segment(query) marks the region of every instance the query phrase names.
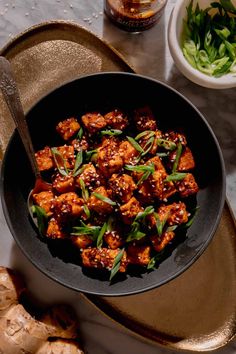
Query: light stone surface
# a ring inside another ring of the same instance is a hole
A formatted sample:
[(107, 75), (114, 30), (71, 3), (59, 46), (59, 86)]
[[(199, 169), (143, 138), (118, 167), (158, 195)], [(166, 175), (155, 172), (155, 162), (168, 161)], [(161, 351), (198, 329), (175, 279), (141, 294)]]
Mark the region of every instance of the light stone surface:
[[(231, 89), (218, 91), (201, 87), (196, 85), (185, 78), (174, 65), (168, 49), (166, 31), (171, 10), (176, 0), (169, 0), (164, 13), (159, 23), (149, 30), (139, 34), (132, 34), (122, 31), (114, 26), (103, 14), (103, 0), (16, 0), (0, 0), (0, 46), (3, 46), (13, 37), (34, 24), (50, 20), (60, 19), (73, 20), (97, 34), (120, 51), (137, 72), (149, 76), (167, 83), (186, 96), (205, 116), (215, 133), (220, 143), (223, 153), (226, 167), (227, 179), (227, 197), (234, 215), (236, 215), (236, 89)], [(135, 337), (105, 316), (83, 299), (80, 295), (57, 284), (46, 277), (34, 267), (25, 257), (14, 242), (5, 221), (1, 207), (0, 210), (1, 241), (0, 254), (1, 265), (10, 266), (21, 271), (24, 275), (29, 288), (42, 303), (51, 303), (55, 301), (69, 302), (76, 307), (81, 324), (81, 334), (87, 354), (103, 354), (167, 354), (172, 352), (161, 347), (155, 346)], [(236, 352), (236, 344), (232, 343), (216, 353), (221, 354), (232, 354)]]

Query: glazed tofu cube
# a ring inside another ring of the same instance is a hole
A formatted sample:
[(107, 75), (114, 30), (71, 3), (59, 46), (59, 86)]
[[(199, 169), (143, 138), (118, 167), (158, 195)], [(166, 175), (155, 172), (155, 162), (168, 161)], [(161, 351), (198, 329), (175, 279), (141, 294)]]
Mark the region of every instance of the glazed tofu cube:
[(78, 132), (80, 128), (80, 124), (78, 122), (76, 118), (72, 117), (58, 123), (57, 127), (56, 125), (56, 130), (64, 140), (68, 140)]
[(143, 266), (147, 266), (150, 261), (150, 255), (151, 247), (147, 245), (143, 245), (139, 246), (135, 245), (129, 245), (128, 249), (127, 250), (127, 257), (130, 264), (133, 264)]
[(80, 139), (76, 139), (72, 140), (71, 144), (73, 147), (75, 151), (87, 151), (89, 147), (89, 144), (86, 137), (85, 136), (81, 136), (83, 137), (79, 140)]
[(54, 167), (54, 163), (52, 153), (50, 147), (46, 146), (45, 148), (35, 153), (35, 155), (38, 167), (40, 171), (44, 171), (49, 170)]
[(167, 220), (165, 221), (170, 225), (179, 225), (187, 222), (188, 220), (188, 212), (187, 212), (185, 203), (181, 202), (177, 203), (175, 203), (168, 205), (164, 205), (159, 208), (157, 213), (159, 217), (161, 221)]
[(150, 178), (150, 183), (152, 188), (152, 192), (155, 197), (161, 200), (163, 199), (163, 195), (165, 182), (164, 182), (167, 175), (166, 173), (161, 170), (158, 170), (153, 173), (152, 174)]
[(149, 204), (153, 202), (154, 201), (154, 197), (151, 185), (148, 180), (146, 180), (141, 184), (140, 185), (138, 191), (138, 195), (137, 197), (141, 204)]
[(72, 236), (71, 239), (73, 245), (77, 248), (81, 250), (82, 249), (84, 249), (90, 246), (92, 243), (93, 242), (91, 238), (87, 235), (79, 235), (77, 236)]
[(137, 187), (135, 183), (134, 182), (132, 177), (126, 174), (119, 175), (117, 174), (113, 174), (111, 178), (109, 180), (109, 186), (111, 189), (113, 197), (116, 198), (124, 203), (128, 202), (131, 198), (133, 196), (133, 192)]
[(61, 168), (64, 168), (64, 162), (66, 168), (71, 169), (74, 167), (75, 161), (74, 149), (73, 146), (64, 145), (64, 146), (57, 147), (56, 149), (59, 153), (61, 155), (62, 159), (58, 159), (56, 155), (54, 155), (54, 159), (56, 158), (58, 163)]
[(104, 239), (106, 243), (109, 247), (111, 249), (115, 249), (119, 248), (124, 245), (125, 241), (124, 240), (118, 231), (114, 230), (110, 231), (107, 231), (104, 235)]
[(70, 175), (66, 176), (62, 175), (59, 173), (57, 173), (53, 178), (52, 185), (53, 189), (60, 194), (69, 192), (73, 192), (75, 190), (74, 177)]
[(124, 164), (128, 164), (132, 162), (136, 156), (137, 157), (139, 154), (139, 153), (133, 146), (129, 141), (125, 140), (121, 142), (119, 148), (119, 153), (121, 157), (123, 160)]
[(185, 135), (183, 134), (172, 131), (170, 131), (164, 134), (164, 139), (174, 142), (177, 146), (178, 143), (180, 143), (184, 146), (188, 145), (187, 144), (187, 141)]
[(112, 174), (117, 172), (121, 169), (123, 165), (123, 161), (118, 151), (119, 145), (118, 141), (114, 138), (105, 138), (102, 143), (102, 146), (98, 148), (98, 152), (97, 159), (98, 166), (102, 174), (107, 177), (111, 176)]
[(194, 177), (191, 173), (187, 173), (187, 174), (184, 179), (180, 180), (182, 181), (177, 181), (175, 184), (180, 196), (184, 198), (197, 193), (199, 189), (197, 182), (196, 182)]
[(33, 199), (36, 205), (37, 205), (44, 209), (48, 216), (52, 215), (51, 209), (52, 203), (54, 199), (54, 195), (52, 191), (42, 191), (42, 192), (35, 194), (33, 194)]
[(157, 130), (157, 126), (156, 121), (154, 117), (153, 113), (150, 108), (151, 107), (146, 106), (144, 107), (142, 107), (134, 111), (134, 119), (136, 126), (137, 130), (141, 131), (150, 130)]
[[(110, 214), (113, 210), (113, 206), (107, 202), (97, 198), (93, 193), (88, 200), (88, 206), (90, 210), (94, 210), (96, 212), (100, 214)], [(105, 187), (99, 187), (94, 190), (94, 193), (96, 193), (106, 198), (109, 198), (109, 196)]]
[(54, 218), (51, 218), (48, 223), (48, 225), (46, 233), (46, 237), (50, 238), (51, 239), (63, 239), (67, 237), (66, 233), (63, 231), (61, 226), (59, 222), (59, 221)]
[(81, 179), (83, 180), (86, 187), (87, 188), (88, 188), (90, 192), (101, 185), (101, 177), (92, 163), (88, 163), (90, 164), (83, 165), (83, 169), (82, 173), (77, 176), (76, 177), (76, 186), (80, 188), (81, 189), (80, 181)]
[[(194, 169), (195, 165), (195, 163), (193, 155), (191, 151), (187, 146), (183, 151), (179, 160), (178, 166), (177, 167), (177, 171), (188, 171)], [(169, 157), (171, 164), (173, 164), (176, 158), (176, 149), (175, 151), (171, 153)]]
[(162, 132), (158, 130), (154, 132), (154, 135), (150, 135), (150, 133), (153, 133), (153, 132), (147, 132), (147, 134), (138, 141), (141, 147), (146, 151), (148, 150), (148, 154), (155, 155), (158, 149), (158, 144), (157, 142), (159, 138), (162, 138)]
[(160, 198), (163, 201), (167, 202), (167, 199), (174, 195), (177, 191), (177, 190), (173, 182), (171, 181), (168, 182), (164, 181), (163, 189), (162, 194)]
[(108, 126), (114, 129), (123, 130), (127, 127), (128, 123), (128, 120), (124, 113), (119, 110), (115, 110), (108, 113), (104, 116), (105, 120), (106, 121)]
[(96, 112), (90, 112), (92, 113), (88, 113), (82, 116), (82, 118), (81, 118), (84, 125), (90, 134), (93, 134), (99, 131), (105, 127), (106, 127), (107, 123), (105, 119), (100, 113)]
[(167, 231), (163, 233), (160, 238), (158, 235), (152, 235), (151, 238), (152, 245), (154, 249), (158, 252), (162, 251), (174, 238), (175, 237), (175, 233), (172, 231)]
[(124, 223), (127, 224), (132, 224), (133, 221), (139, 212), (143, 211), (143, 209), (140, 204), (138, 200), (134, 197), (132, 197), (127, 203), (121, 206), (120, 207), (120, 211), (121, 217)]
[(159, 156), (156, 156), (148, 160), (145, 164), (146, 165), (148, 165), (153, 164), (156, 171), (164, 171), (162, 172), (166, 173), (166, 171), (161, 159), (160, 158)]
[[(84, 249), (81, 254), (82, 260), (82, 262), (85, 267), (102, 269), (107, 268), (105, 269), (111, 270), (113, 266), (115, 258), (119, 254), (120, 250), (119, 249), (111, 250), (113, 249), (103, 248), (87, 248), (89, 249)], [(126, 252), (124, 252), (120, 265), (119, 272), (125, 272), (127, 268), (127, 263), (128, 265), (127, 259)]]
[(52, 207), (53, 214), (56, 219), (61, 221), (62, 222), (66, 221), (69, 219), (78, 217), (82, 214), (83, 210), (83, 206), (84, 202), (83, 199), (79, 198), (77, 194), (73, 192), (68, 192), (70, 193), (65, 193), (60, 195), (54, 199)]

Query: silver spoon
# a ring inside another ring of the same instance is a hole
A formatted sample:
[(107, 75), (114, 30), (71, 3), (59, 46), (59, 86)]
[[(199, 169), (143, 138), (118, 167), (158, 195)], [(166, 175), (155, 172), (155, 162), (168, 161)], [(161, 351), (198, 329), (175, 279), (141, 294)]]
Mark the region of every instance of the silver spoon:
[(4, 57), (0, 56), (0, 88), (15, 124), (20, 136), (28, 157), (31, 164), (32, 170), (35, 176), (35, 183), (34, 188), (30, 191), (28, 199), (28, 207), (31, 215), (32, 215), (30, 206), (32, 205), (32, 198), (33, 194), (38, 193), (42, 191), (51, 190), (52, 186), (47, 182), (43, 180), (36, 161), (35, 154), (32, 142), (27, 123), (25, 117), (19, 93), (16, 82), (12, 73), (10, 62)]

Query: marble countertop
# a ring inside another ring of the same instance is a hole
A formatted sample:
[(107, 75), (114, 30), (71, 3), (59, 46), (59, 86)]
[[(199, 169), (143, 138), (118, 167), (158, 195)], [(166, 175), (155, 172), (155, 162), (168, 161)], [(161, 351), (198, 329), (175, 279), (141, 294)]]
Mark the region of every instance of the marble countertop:
[[(103, 0), (97, 0), (90, 1), (84, 0), (14, 0), (0, 0), (0, 46), (3, 46), (13, 37), (32, 25), (49, 20), (61, 19), (74, 21), (94, 32), (104, 39), (120, 52), (134, 68), (137, 72), (165, 82), (173, 87), (183, 94), (203, 113), (213, 129), (220, 143), (223, 153), (226, 167), (227, 179), (227, 198), (233, 213), (236, 217), (236, 97), (236, 89), (214, 90), (200, 87), (186, 79), (174, 65), (168, 49), (166, 34), (169, 15), (176, 0), (169, 0), (164, 13), (159, 23), (149, 30), (139, 34), (133, 34), (122, 31), (113, 25), (103, 14)], [(0, 252), (1, 264), (15, 266), (23, 271), (29, 288), (34, 292), (39, 288), (39, 284), (44, 283), (45, 293), (37, 291), (37, 297), (44, 302), (50, 303), (54, 301), (56, 293), (57, 301), (64, 301), (73, 299), (76, 304), (81, 324), (81, 333), (86, 351), (86, 353), (104, 354), (108, 353), (143, 354), (174, 353), (169, 350), (149, 344), (131, 335), (118, 325), (106, 317), (82, 298), (79, 294), (73, 292), (55, 283), (47, 278), (31, 265), (21, 252), (13, 241), (0, 207), (0, 218), (2, 246)], [(221, 354), (235, 353), (236, 344), (233, 343), (217, 352)], [(111, 349), (109, 343), (115, 343)], [(105, 339), (109, 337), (109, 342)]]

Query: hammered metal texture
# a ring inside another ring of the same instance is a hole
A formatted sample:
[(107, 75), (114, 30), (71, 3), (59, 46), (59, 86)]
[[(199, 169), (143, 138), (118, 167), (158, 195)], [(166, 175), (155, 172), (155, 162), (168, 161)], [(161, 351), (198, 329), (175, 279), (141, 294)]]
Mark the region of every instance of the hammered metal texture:
[[(102, 297), (86, 296), (91, 301), (109, 316), (139, 335), (171, 348), (188, 350), (196, 352), (216, 349), (225, 344), (234, 336), (236, 329), (236, 258), (235, 227), (227, 206), (225, 207), (221, 222), (210, 246), (193, 266), (173, 281), (157, 289), (138, 295), (119, 297)], [(120, 55), (97, 37), (83, 28), (75, 24), (62, 21), (57, 21), (36, 26), (24, 32), (3, 48), (0, 54), (5, 56), (11, 61), (20, 92), (25, 113), (43, 96), (60, 85), (84, 74), (102, 71), (134, 71)], [(4, 152), (14, 127), (0, 92), (0, 141), (1, 153)]]
[(159, 288), (142, 294), (122, 297), (106, 297), (100, 298), (92, 296), (88, 296), (96, 305), (111, 317), (135, 332), (145, 337), (173, 348), (195, 351), (209, 351), (220, 347), (227, 343), (234, 335), (236, 331), (236, 241), (235, 226), (228, 208), (226, 204), (217, 232), (210, 245), (201, 257), (185, 272), (174, 280)]
[[(85, 29), (72, 22), (57, 21), (42, 24), (33, 27), (20, 35), (1, 50), (0, 54), (4, 56), (10, 60), (19, 89), (24, 110), (26, 112), (43, 96), (57, 87), (82, 75), (103, 71), (132, 71), (131, 67), (127, 64), (123, 58), (96, 36)], [(6, 106), (0, 94), (0, 105), (1, 109), (0, 120), (1, 131), (0, 132), (0, 159), (5, 149), (10, 137), (14, 129), (14, 124), (11, 119)]]

